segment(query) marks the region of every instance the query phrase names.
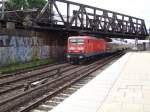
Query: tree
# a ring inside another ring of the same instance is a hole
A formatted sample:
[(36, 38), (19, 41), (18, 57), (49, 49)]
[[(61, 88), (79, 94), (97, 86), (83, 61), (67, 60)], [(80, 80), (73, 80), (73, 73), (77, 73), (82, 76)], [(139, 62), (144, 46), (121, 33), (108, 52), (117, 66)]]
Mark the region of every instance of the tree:
[(150, 36), (149, 35), (145, 37), (147, 38), (145, 39), (150, 40)]
[(27, 8), (27, 4), (26, 0), (9, 0), (5, 2), (5, 10), (17, 10), (26, 9)]
[(7, 0), (5, 3), (5, 10), (15, 10), (28, 9), (37, 8), (38, 9), (42, 9), (46, 3), (46, 0)]
[(42, 9), (46, 3), (46, 0), (27, 0), (28, 6), (28, 8), (33, 9), (31, 8), (35, 8)]

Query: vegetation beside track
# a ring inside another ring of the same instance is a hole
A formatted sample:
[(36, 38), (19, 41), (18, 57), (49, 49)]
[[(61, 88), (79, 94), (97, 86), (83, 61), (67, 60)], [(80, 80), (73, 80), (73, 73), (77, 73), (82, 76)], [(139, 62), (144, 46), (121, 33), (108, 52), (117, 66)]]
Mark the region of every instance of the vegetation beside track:
[(51, 59), (45, 59), (41, 60), (35, 60), (28, 62), (22, 63), (18, 63), (3, 67), (0, 67), (0, 74), (3, 74), (15, 72), (19, 70), (27, 69), (32, 68), (33, 70), (37, 68), (36, 67), (48, 64), (55, 62), (57, 60)]

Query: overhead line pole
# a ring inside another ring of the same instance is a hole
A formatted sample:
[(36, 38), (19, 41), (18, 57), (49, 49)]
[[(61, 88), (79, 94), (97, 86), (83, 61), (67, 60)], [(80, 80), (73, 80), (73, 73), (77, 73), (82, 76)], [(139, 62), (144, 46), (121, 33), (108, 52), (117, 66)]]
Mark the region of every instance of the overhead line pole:
[(5, 8), (4, 4), (4, 0), (2, 0), (2, 12), (1, 19), (4, 19), (4, 15), (5, 13), (4, 12)]

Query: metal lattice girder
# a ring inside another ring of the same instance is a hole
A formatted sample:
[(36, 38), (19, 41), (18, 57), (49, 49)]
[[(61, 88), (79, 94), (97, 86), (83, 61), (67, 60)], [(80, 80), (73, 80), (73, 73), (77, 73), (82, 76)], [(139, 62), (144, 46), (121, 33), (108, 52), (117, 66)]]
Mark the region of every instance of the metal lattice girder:
[(37, 25), (32, 27), (55, 30), (67, 31), (83, 32), (88, 33), (99, 34), (109, 36), (125, 38), (136, 38), (143, 39), (148, 35), (144, 20), (142, 19), (123, 14), (107, 10), (94, 7), (69, 1), (63, 0), (48, 0), (48, 1), (41, 11), (36, 17), (36, 18), (37, 19), (33, 18), (33, 22)]
[[(46, 11), (49, 14), (48, 22), (51, 28), (56, 28), (70, 31), (72, 30), (76, 31), (80, 31), (82, 30), (84, 32), (95, 33), (111, 35), (115, 35), (124, 36), (124, 37), (129, 36), (135, 38), (144, 38), (147, 34), (147, 32), (144, 20), (142, 19), (119, 13), (90, 6), (63, 0), (49, 0), (47, 4), (46, 4), (44, 8), (38, 16), (37, 19), (37, 24), (38, 22), (42, 23), (43, 21), (44, 15)], [(62, 5), (60, 4), (63, 4), (66, 12), (65, 13), (63, 9), (62, 11)], [(74, 7), (77, 7), (73, 10), (70, 9)]]

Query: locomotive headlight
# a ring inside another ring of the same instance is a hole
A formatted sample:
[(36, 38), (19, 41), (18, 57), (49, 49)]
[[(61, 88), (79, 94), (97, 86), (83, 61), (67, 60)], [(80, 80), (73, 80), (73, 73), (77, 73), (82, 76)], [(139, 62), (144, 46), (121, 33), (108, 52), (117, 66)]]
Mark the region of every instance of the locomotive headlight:
[(82, 59), (83, 57), (84, 56), (79, 56), (79, 59)]
[(78, 50), (84, 50), (84, 48), (82, 47), (78, 47)]
[(71, 47), (67, 50), (75, 50), (75, 47)]
[(67, 58), (70, 58), (70, 55), (67, 55)]

